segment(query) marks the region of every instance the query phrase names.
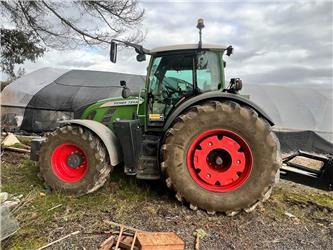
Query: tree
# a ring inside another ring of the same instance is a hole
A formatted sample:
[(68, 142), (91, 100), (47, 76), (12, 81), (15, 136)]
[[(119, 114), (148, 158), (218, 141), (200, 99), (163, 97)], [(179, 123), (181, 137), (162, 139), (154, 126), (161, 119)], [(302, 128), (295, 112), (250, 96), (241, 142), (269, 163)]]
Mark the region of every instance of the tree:
[[(15, 38), (17, 49), (6, 54), (22, 59), (24, 56), (15, 53), (20, 53), (20, 46), (24, 47), (26, 42), (32, 43), (36, 47), (31, 47), (31, 53), (37, 52), (34, 57), (26, 57), (24, 58), (30, 60), (34, 60), (42, 54), (40, 49), (50, 48), (59, 49), (72, 49), (81, 46), (90, 46), (94, 45), (103, 46), (107, 46), (110, 42), (112, 38), (120, 38), (126, 41), (138, 43), (142, 40), (144, 36), (140, 25), (143, 19), (144, 14), (144, 10), (139, 7), (137, 0), (112, 0), (108, 1), (73, 1), (69, 2), (63, 1), (56, 2), (50, 1), (1, 1), (0, 10), (1, 15), (15, 25), (17, 31), (13, 31), (10, 38), (5, 38), (9, 33), (4, 32), (1, 38), (6, 40), (13, 39), (14, 33), (20, 37)], [(14, 65), (9, 65), (14, 62), (20, 65), (20, 62), (16, 62), (7, 58), (4, 62), (9, 64), (4, 67), (13, 74)], [(1, 56), (7, 56), (3, 52)]]
[[(17, 75), (15, 74), (14, 67), (15, 64), (23, 64), (26, 60), (35, 61), (36, 59), (44, 54), (45, 48), (38, 46), (39, 41), (32, 32), (26, 33), (22, 31), (6, 29), (1, 29), (1, 69), (4, 73), (8, 74), (9, 78), (15, 79)], [(24, 70), (20, 68), (17, 76), (24, 74)]]

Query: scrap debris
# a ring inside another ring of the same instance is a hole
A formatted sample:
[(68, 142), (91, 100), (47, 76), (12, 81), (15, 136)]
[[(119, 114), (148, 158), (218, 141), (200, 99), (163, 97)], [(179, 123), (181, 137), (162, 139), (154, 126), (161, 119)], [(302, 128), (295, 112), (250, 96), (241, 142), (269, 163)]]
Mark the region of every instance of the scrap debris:
[(194, 231), (193, 234), (196, 238), (195, 239), (195, 250), (199, 250), (200, 248), (200, 240), (204, 238), (206, 235), (207, 237), (207, 233), (202, 229), (198, 229)]
[(72, 236), (76, 235), (80, 233), (80, 231), (76, 231), (74, 232), (73, 232), (59, 239), (49, 243), (46, 245), (37, 249), (37, 250), (41, 250), (47, 248), (52, 245), (59, 242)]
[(47, 210), (47, 212), (51, 211), (63, 205), (61, 204), (59, 204)]
[(118, 249), (119, 247), (122, 249), (126, 249), (135, 250), (139, 249), (137, 245), (136, 247), (136, 243), (137, 233), (141, 231), (140, 230), (127, 226), (113, 222), (109, 221), (104, 221), (108, 224), (119, 229), (118, 231), (110, 231), (111, 235), (108, 239), (107, 239), (101, 244), (99, 249), (101, 250), (105, 250)]
[(107, 239), (101, 244), (99, 249), (102, 250), (124, 249), (129, 250), (150, 250), (154, 249), (159, 250), (182, 250), (185, 248), (185, 244), (183, 240), (175, 233), (171, 232), (148, 232), (136, 229), (132, 227), (127, 226), (109, 221), (107, 223), (119, 229), (118, 231), (111, 231), (111, 236)]
[(299, 224), (300, 223), (300, 219), (298, 218), (294, 215), (288, 212), (283, 213), (290, 218), (291, 219), (292, 219), (295, 224)]
[(8, 133), (8, 135), (6, 136), (2, 142), (2, 144), (4, 147), (8, 147), (12, 146), (16, 144), (21, 144), (21, 143), (13, 133)]
[(139, 232), (137, 236), (138, 243), (139, 247), (139, 249), (144, 250), (150, 250), (154, 249), (159, 250), (183, 250), (185, 247), (184, 241), (175, 233), (173, 232)]
[(5, 200), (8, 198), (8, 193), (7, 196), (3, 193), (1, 193), (2, 202), (0, 206), (0, 215), (1, 213), (0, 220), (0, 226), (1, 224), (0, 231), (1, 241), (5, 240), (11, 236), (16, 233), (19, 228), (19, 225), (17, 221), (10, 210), (11, 208), (7, 205), (9, 204), (5, 205), (4, 203), (9, 202)]
[(30, 146), (24, 144), (20, 142), (16, 136), (12, 133), (8, 133), (6, 137), (2, 140), (1, 145), (4, 149), (17, 152), (24, 153), (29, 153), (30, 151)]

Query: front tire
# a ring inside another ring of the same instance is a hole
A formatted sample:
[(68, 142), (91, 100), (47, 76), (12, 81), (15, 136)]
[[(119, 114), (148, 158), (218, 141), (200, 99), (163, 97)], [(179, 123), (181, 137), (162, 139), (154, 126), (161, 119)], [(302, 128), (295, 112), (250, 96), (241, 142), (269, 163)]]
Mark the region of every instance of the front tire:
[(193, 106), (190, 110), (178, 117), (175, 123), (167, 132), (165, 143), (162, 147), (162, 168), (167, 178), (167, 186), (175, 190), (178, 200), (186, 200), (193, 209), (200, 208), (212, 213), (217, 212), (225, 212), (230, 215), (235, 214), (242, 210), (250, 211), (260, 202), (268, 198), (275, 181), (276, 174), (281, 164), (280, 147), (278, 140), (268, 123), (264, 120), (252, 109), (231, 101), (225, 102), (212, 101), (199, 105)]
[(42, 177), (49, 186), (54, 190), (69, 194), (78, 196), (93, 192), (104, 185), (112, 169), (107, 157), (106, 149), (98, 137), (89, 130), (77, 125), (67, 125), (56, 130), (48, 135), (46, 141), (41, 147), (39, 159), (40, 172)]

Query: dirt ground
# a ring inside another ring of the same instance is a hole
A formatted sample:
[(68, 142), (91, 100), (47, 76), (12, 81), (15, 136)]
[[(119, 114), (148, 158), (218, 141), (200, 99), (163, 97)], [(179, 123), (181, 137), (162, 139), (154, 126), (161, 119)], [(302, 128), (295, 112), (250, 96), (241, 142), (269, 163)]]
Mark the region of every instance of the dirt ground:
[(153, 231), (174, 231), (186, 242), (186, 249), (194, 249), (194, 239), (193, 232), (198, 229), (204, 230), (207, 234), (201, 242), (201, 249), (333, 249), (333, 193), (320, 191), (285, 181), (281, 181), (274, 190), (272, 196), (268, 201), (251, 213), (241, 213), (233, 217), (228, 217), (222, 214), (210, 215), (201, 210), (195, 211), (190, 210), (186, 205), (178, 202), (172, 193), (167, 190), (162, 182), (143, 182), (123, 175), (120, 169), (112, 174), (111, 180), (100, 190), (93, 194), (77, 198), (49, 192), (38, 177), (38, 167), (28, 160), (28, 155), (9, 152), (4, 152), (1, 161), (1, 172), (2, 192), (7, 192), (12, 196), (24, 194), (20, 204), (14, 215), (20, 224), (20, 228), (14, 236), (2, 242), (2, 249), (35, 249), (75, 231), (80, 230), (79, 234), (53, 245), (50, 249), (96, 249), (104, 239), (108, 238), (108, 232), (111, 228), (108, 221), (122, 223), (142, 230)]

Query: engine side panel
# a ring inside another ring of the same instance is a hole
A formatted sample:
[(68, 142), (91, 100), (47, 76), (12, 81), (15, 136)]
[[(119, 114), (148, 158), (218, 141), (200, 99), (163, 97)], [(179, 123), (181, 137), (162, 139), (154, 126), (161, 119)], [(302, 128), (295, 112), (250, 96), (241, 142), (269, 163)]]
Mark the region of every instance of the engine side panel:
[(80, 119), (87, 119), (96, 121), (102, 123), (106, 126), (113, 130), (113, 123), (118, 120), (129, 120), (133, 119), (134, 114), (136, 114), (137, 110), (137, 106), (139, 103), (139, 110), (140, 112), (143, 106), (142, 104), (144, 100), (142, 98), (138, 101), (137, 97), (133, 97), (125, 99), (121, 97), (115, 98), (110, 98), (99, 101), (87, 107), (81, 115)]

